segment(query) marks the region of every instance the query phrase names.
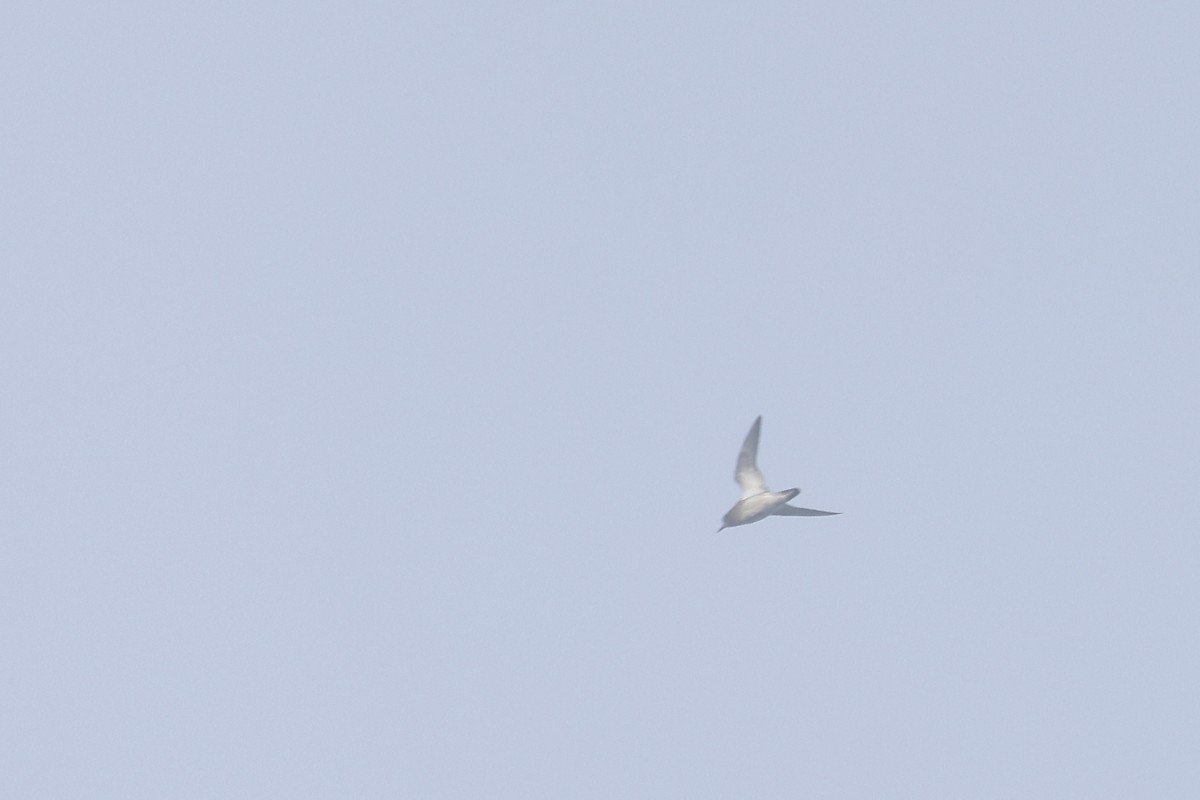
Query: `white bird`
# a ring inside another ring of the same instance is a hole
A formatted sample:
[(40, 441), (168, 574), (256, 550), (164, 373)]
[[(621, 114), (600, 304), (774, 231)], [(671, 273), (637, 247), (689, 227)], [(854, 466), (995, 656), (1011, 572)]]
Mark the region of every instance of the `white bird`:
[(753, 424), (745, 439), (737, 460), (734, 477), (742, 489), (741, 499), (724, 515), (722, 525), (718, 532), (726, 528), (749, 524), (771, 515), (792, 516), (819, 516), (836, 515), (841, 513), (802, 508), (786, 505), (801, 491), (798, 487), (773, 493), (767, 488), (764, 477), (757, 467), (756, 460), (762, 421), (761, 414)]

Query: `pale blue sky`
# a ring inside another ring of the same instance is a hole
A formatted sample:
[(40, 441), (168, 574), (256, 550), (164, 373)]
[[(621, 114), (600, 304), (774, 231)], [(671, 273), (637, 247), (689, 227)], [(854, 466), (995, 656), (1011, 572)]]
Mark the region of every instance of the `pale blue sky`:
[[(1200, 278), (1200, 14), (1194, 4), (750, 4), (18, 4), (5, 11), (0, 50), (5, 79), (0, 310), (2, 498), (0, 794), (6, 797), (170, 798), (1199, 797), (1200, 423), (1197, 418)], [(742, 436), (764, 414), (760, 463), (775, 488), (804, 487), (799, 504), (845, 512), (830, 519), (780, 519), (714, 534), (738, 492), (731, 475)]]

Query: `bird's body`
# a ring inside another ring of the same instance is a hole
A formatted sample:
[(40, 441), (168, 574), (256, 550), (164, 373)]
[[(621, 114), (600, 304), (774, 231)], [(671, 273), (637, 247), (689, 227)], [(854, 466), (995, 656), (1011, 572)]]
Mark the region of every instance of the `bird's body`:
[(775, 492), (769, 490), (756, 463), (762, 416), (758, 416), (745, 439), (735, 467), (735, 480), (742, 488), (742, 498), (724, 515), (721, 529), (753, 523), (772, 515), (789, 516), (828, 516), (840, 513), (791, 506), (787, 503), (800, 493), (800, 489), (796, 488)]
[(800, 493), (797, 488), (780, 492), (764, 492), (739, 500), (725, 515), (723, 519), (725, 527), (730, 527), (747, 524), (757, 521), (769, 516)]

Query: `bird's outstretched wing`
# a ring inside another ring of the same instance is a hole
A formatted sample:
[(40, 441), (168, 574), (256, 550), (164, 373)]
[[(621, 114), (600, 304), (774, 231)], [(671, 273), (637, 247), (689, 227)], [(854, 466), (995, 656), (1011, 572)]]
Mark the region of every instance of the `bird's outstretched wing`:
[(762, 418), (760, 415), (753, 424), (745, 439), (737, 460), (735, 471), (735, 481), (741, 486), (743, 499), (768, 491), (765, 481), (756, 464), (756, 458), (760, 435)]
[(784, 504), (780, 506), (772, 512), (773, 515), (790, 516), (817, 516), (838, 515), (842, 512), (831, 512), (819, 510), (796, 507)]

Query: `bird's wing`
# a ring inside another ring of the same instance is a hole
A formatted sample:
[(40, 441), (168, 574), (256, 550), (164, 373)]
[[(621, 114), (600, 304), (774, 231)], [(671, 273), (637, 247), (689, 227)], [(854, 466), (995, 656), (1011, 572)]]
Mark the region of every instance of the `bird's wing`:
[(761, 427), (761, 415), (753, 424), (745, 439), (737, 460), (734, 479), (741, 486), (743, 499), (768, 491), (765, 481), (756, 464), (756, 459)]
[(785, 504), (770, 512), (774, 515), (789, 516), (818, 516), (837, 515), (842, 512), (832, 512), (796, 507)]

